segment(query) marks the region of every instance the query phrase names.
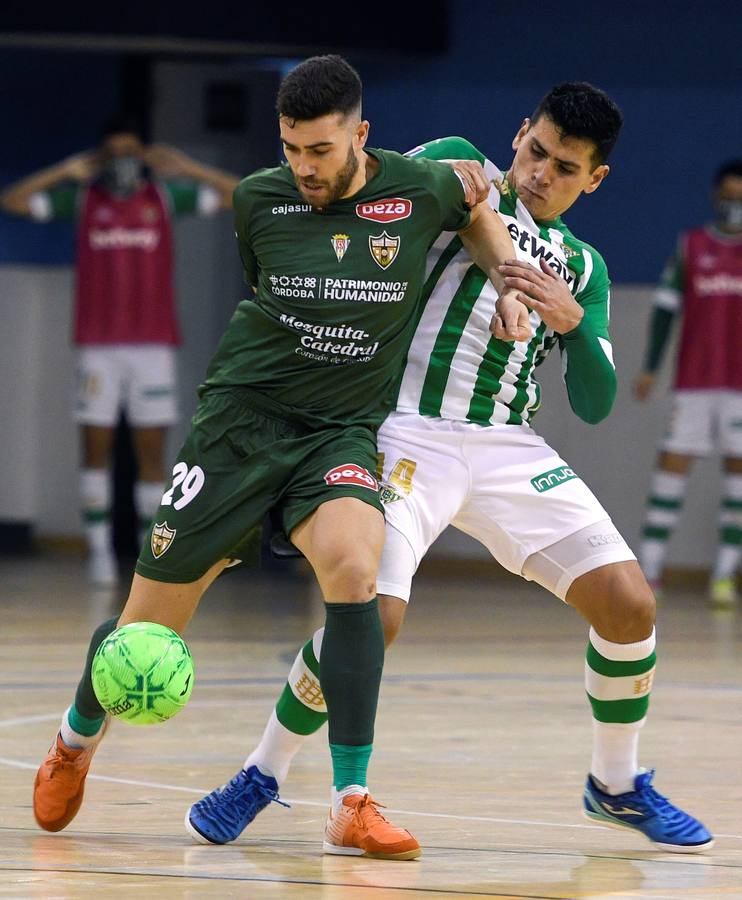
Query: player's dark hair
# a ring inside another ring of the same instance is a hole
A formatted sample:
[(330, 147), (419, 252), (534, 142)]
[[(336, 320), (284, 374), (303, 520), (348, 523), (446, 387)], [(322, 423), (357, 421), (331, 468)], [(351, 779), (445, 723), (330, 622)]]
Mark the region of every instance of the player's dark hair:
[(742, 159), (739, 158), (726, 161), (719, 166), (714, 176), (713, 183), (714, 188), (718, 188), (722, 181), (728, 177), (742, 177)]
[(278, 90), (276, 107), (279, 116), (302, 121), (315, 119), (328, 114), (340, 113), (344, 116), (360, 108), (363, 88), (358, 73), (346, 60), (336, 54), (310, 57), (292, 70), (283, 80)]
[(623, 116), (619, 108), (611, 98), (603, 91), (586, 82), (565, 82), (555, 86), (542, 98), (531, 118), (533, 124), (542, 116), (547, 116), (554, 124), (562, 137), (570, 137), (589, 140), (594, 143), (596, 150), (594, 156), (595, 165), (603, 164), (609, 156), (617, 140), (623, 124)]
[(143, 143), (145, 140), (145, 130), (141, 119), (132, 113), (126, 112), (120, 112), (110, 117), (104, 122), (99, 131), (99, 139), (102, 144), (109, 137), (116, 134), (135, 134)]

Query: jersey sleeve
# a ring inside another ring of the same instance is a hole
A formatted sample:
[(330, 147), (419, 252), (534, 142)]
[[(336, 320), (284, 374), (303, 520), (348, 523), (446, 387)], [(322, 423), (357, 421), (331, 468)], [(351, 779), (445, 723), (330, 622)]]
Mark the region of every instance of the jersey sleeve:
[(29, 200), (29, 207), (31, 216), (35, 221), (44, 222), (55, 220), (71, 220), (76, 217), (80, 188), (72, 184), (66, 184), (33, 194)]
[(434, 140), (418, 146), (404, 154), (409, 157), (419, 157), (438, 160), (474, 160), (484, 164), (486, 158), (474, 145), (464, 138), (455, 136), (451, 136)]
[(650, 322), (647, 344), (644, 361), (644, 371), (654, 373), (659, 369), (669, 342), (675, 318), (681, 311), (685, 278), (684, 250), (685, 238), (681, 235), (676, 243), (674, 250), (666, 263), (653, 298), (653, 310)]
[(250, 218), (250, 212), (252, 204), (252, 193), (249, 179), (244, 179), (235, 189), (233, 196), (233, 205), (235, 212), (235, 233), (238, 243), (238, 248), (243, 267), (245, 281), (254, 288), (257, 287), (259, 275), (259, 265), (253, 249), (249, 230)]
[(610, 413), (617, 391), (617, 381), (609, 332), (610, 296), (610, 284), (605, 263), (596, 251), (584, 247), (582, 251), (586, 264), (585, 271), (581, 277), (575, 297), (584, 310), (584, 316), (579, 325), (571, 331), (559, 336), (560, 348), (562, 352), (564, 378), (571, 407), (577, 416), (589, 424), (597, 424)]
[(440, 227), (442, 231), (458, 231), (465, 228), (469, 225), (471, 212), (465, 201), (465, 191), (463, 181), (449, 164), (436, 161), (430, 161), (425, 163), (425, 176), (428, 188), (438, 207)]

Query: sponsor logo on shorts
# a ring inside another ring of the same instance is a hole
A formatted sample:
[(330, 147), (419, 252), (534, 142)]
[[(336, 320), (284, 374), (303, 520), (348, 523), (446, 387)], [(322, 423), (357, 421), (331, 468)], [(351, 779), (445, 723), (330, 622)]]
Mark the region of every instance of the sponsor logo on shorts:
[(397, 257), (401, 241), (400, 236), (391, 236), (384, 230), (381, 235), (375, 236), (369, 236), (369, 248), (374, 261), (383, 269), (388, 268)]
[(337, 466), (330, 470), (324, 475), (324, 479), (327, 484), (331, 486), (348, 485), (360, 486), (374, 491), (378, 490), (379, 486), (377, 481), (368, 470), (352, 463)]
[(334, 249), (338, 262), (340, 262), (344, 256), (348, 248), (350, 241), (349, 235), (345, 234), (334, 234), (331, 239), (332, 245)]
[(388, 223), (408, 218), (412, 211), (412, 201), (402, 198), (386, 198), (376, 201), (356, 204), (356, 212), (357, 216), (364, 219), (382, 223)]
[(603, 534), (598, 534), (590, 536), (587, 538), (589, 544), (594, 547), (604, 546), (612, 544), (620, 544), (624, 542), (621, 534), (617, 533)]
[(151, 548), (153, 556), (157, 559), (164, 555), (171, 545), (175, 537), (177, 529), (170, 529), (166, 521), (163, 523), (155, 523), (151, 536)]
[(541, 474), (531, 479), (531, 483), (537, 492), (541, 493), (549, 490), (569, 480), (580, 477), (569, 467), (564, 465)]

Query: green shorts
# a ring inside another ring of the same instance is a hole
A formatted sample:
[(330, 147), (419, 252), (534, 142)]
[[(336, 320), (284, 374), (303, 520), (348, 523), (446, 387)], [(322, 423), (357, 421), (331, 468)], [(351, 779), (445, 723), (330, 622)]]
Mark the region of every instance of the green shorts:
[(272, 412), (258, 411), (239, 391), (215, 390), (205, 392), (193, 417), (191, 430), (180, 452), (169, 483), (136, 566), (136, 571), (147, 578), (172, 583), (188, 583), (199, 579), (213, 565), (222, 559), (239, 557), (239, 546), (273, 507), (279, 511), (287, 534), (325, 501), (345, 496), (356, 497), (382, 511), (376, 477), (376, 431), (366, 426), (329, 427), (316, 430), (275, 417)]

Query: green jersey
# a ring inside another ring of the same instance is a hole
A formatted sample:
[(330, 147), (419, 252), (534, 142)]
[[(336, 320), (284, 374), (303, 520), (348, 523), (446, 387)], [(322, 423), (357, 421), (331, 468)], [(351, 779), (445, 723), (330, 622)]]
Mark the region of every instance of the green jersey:
[(288, 166), (258, 171), (240, 182), (234, 196), (237, 238), (247, 280), (255, 287), (255, 298), (241, 301), (209, 367), (205, 387), (242, 387), (257, 404), (314, 427), (326, 424), (379, 424), (391, 408), (409, 342), (418, 317), (427, 253), (442, 231), (462, 229), (470, 223), (462, 183), (450, 167), (437, 161), (408, 159), (396, 152), (368, 150), (379, 164), (375, 174), (356, 195), (336, 201), (320, 212), (307, 203), (299, 192)]
[(609, 279), (604, 261), (596, 250), (574, 236), (561, 219), (535, 222), (501, 171), (465, 139), (453, 137), (430, 142), (409, 152), (411, 158), (472, 159), (480, 161), (493, 186), (488, 201), (508, 227), (517, 257), (538, 267), (542, 258), (565, 280), (586, 314), (577, 329), (565, 335), (556, 335), (533, 310), (529, 316), (534, 337), (521, 343), (498, 340), (488, 332), (498, 295), (484, 273), (473, 264), (457, 235), (442, 235), (429, 255), (428, 278), (423, 292), (427, 302), (411, 345), (396, 406), (399, 411), (489, 425), (494, 423), (527, 424), (540, 404), (540, 388), (533, 371), (558, 341), (563, 352), (565, 376), (572, 408), (585, 421), (597, 421), (606, 414), (615, 395), (615, 379), (608, 328), (609, 312)]

